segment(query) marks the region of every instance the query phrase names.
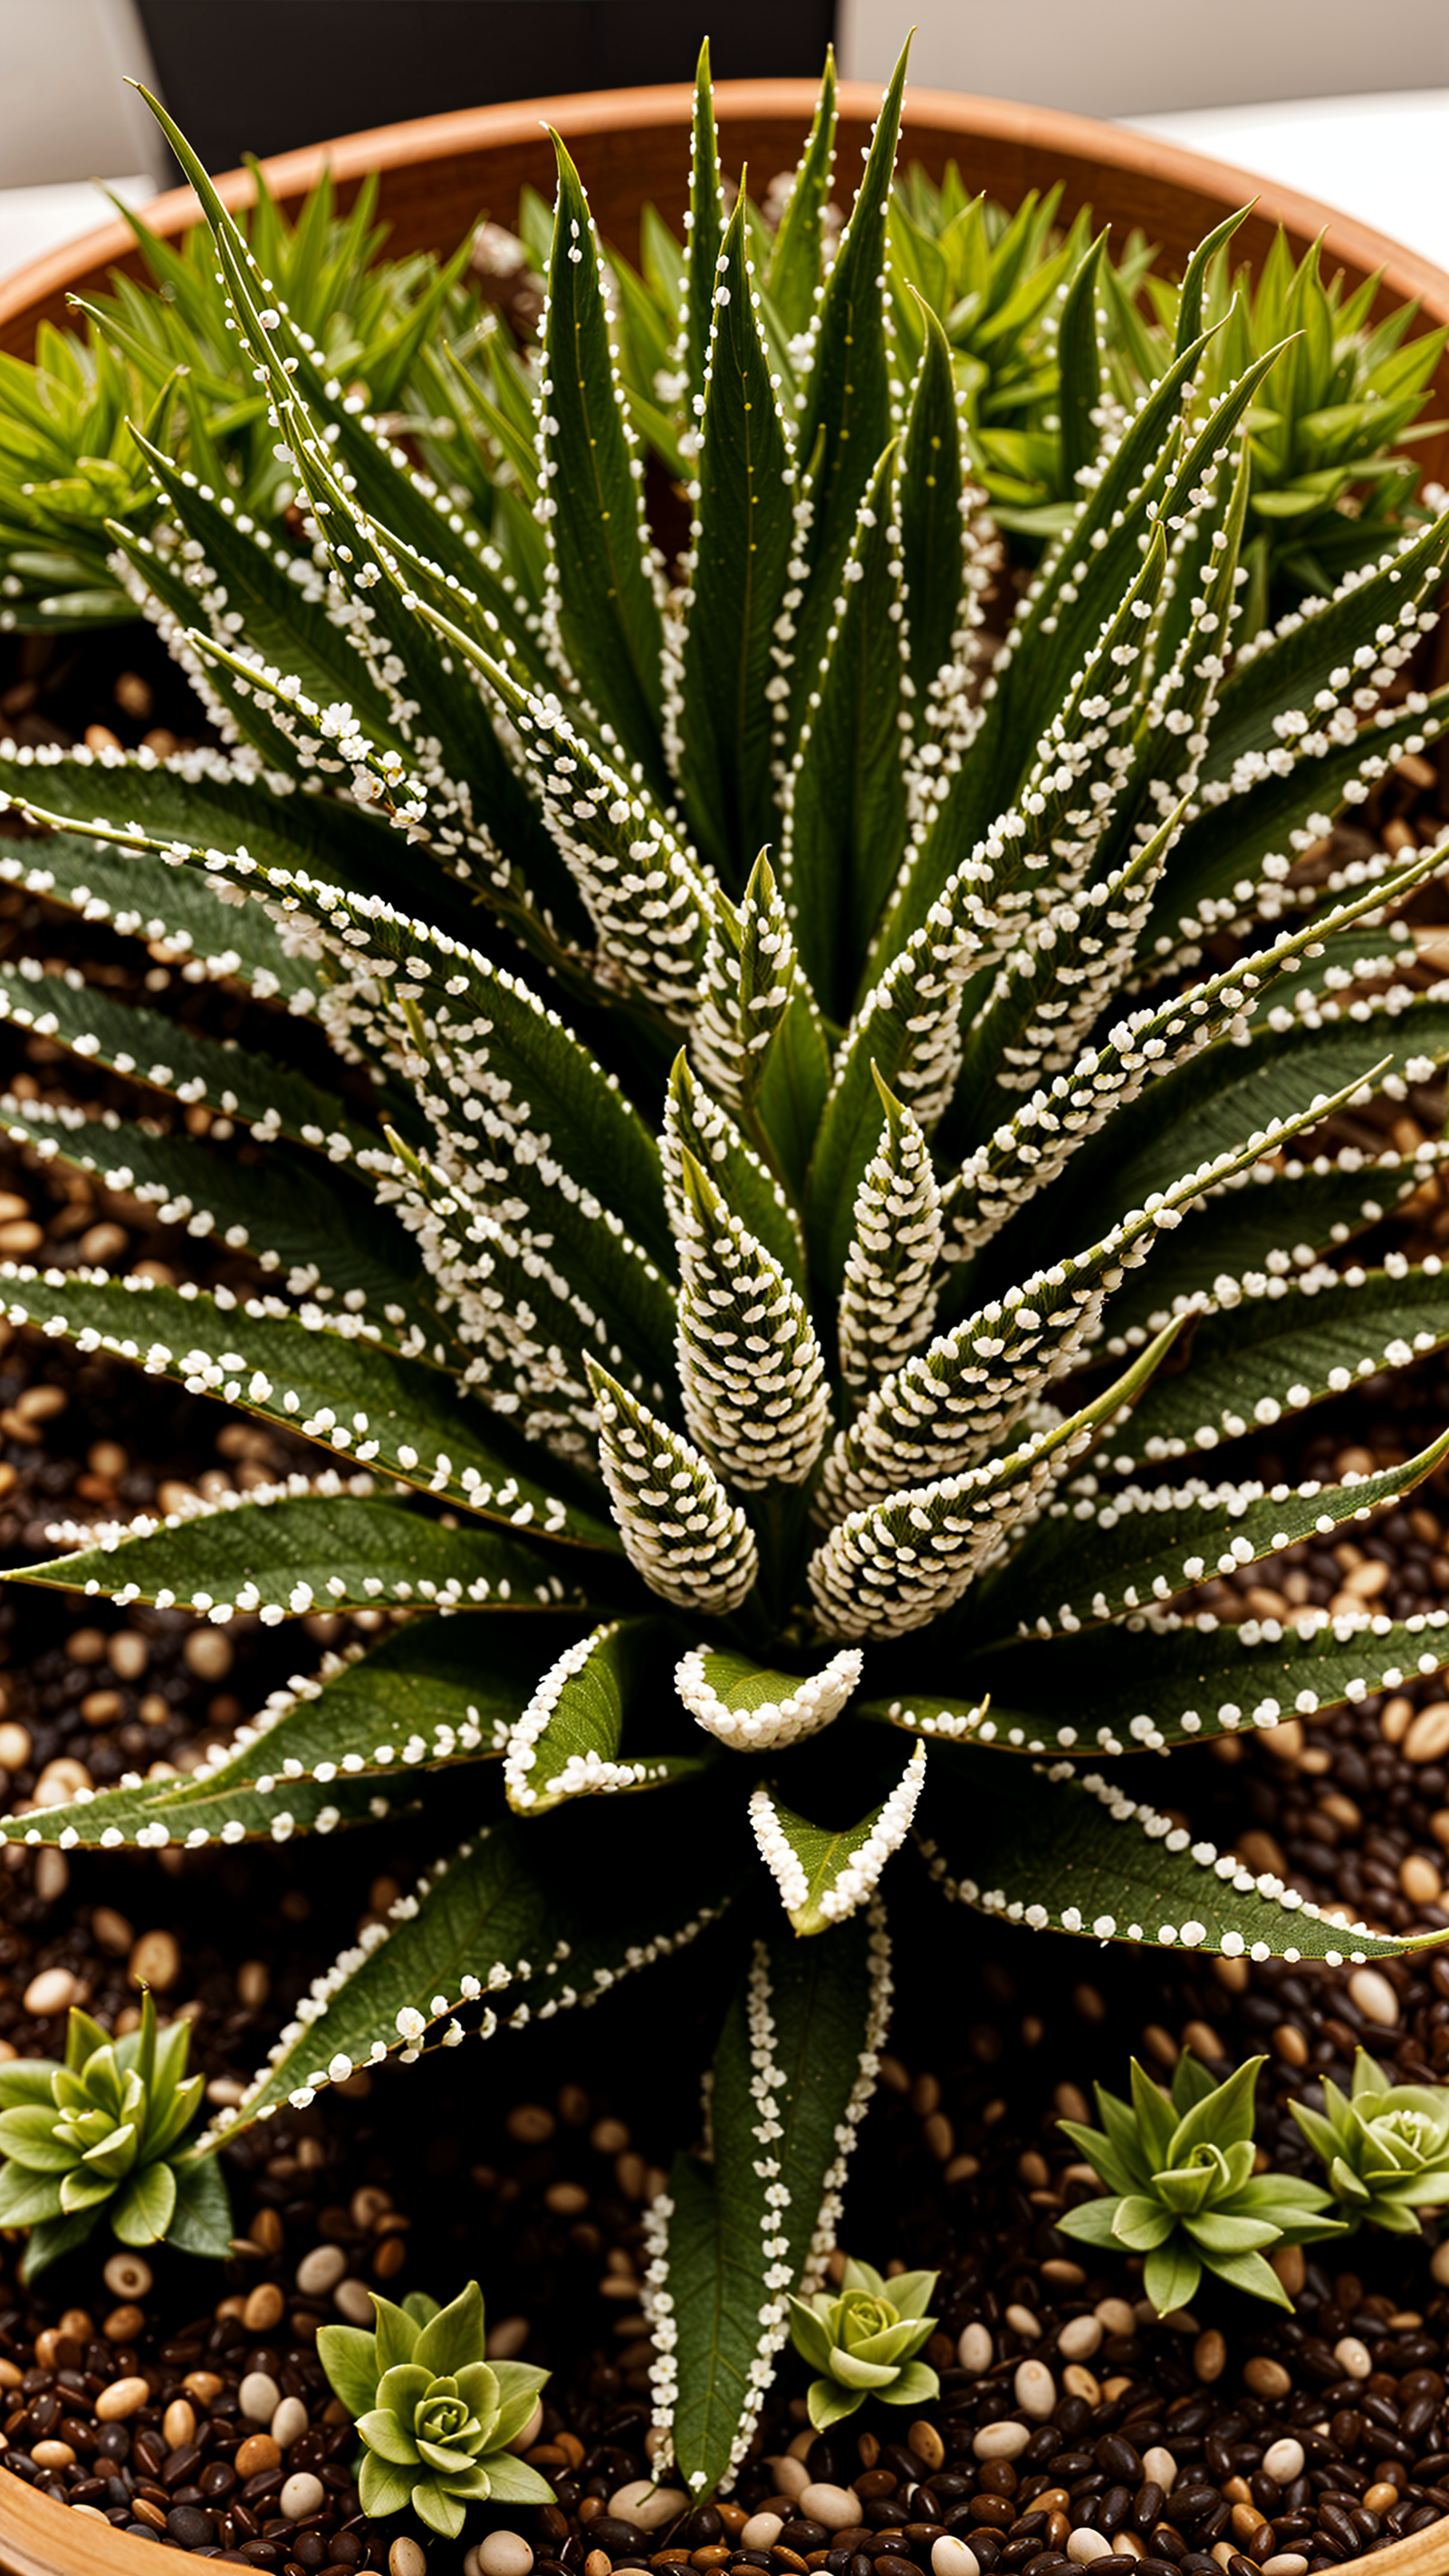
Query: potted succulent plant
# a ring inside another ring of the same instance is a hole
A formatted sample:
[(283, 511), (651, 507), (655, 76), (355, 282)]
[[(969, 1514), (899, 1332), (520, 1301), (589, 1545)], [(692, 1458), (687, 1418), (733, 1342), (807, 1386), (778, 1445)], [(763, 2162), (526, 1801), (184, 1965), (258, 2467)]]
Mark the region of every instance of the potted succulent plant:
[[(686, 243), (644, 243), (676, 337), (647, 380), (616, 358), (610, 297), (637, 353), (651, 319), (605, 271), (581, 179), (561, 138), (537, 377), (504, 363), (473, 396), (510, 468), (490, 524), (418, 463), (295, 315), (174, 126), (307, 552), (286, 555), (264, 513), (142, 432), (150, 491), (108, 520), (115, 573), (187, 670), (226, 748), (199, 756), (5, 754), (0, 786), (43, 841), (6, 861), (14, 880), (175, 943), (277, 1007), (278, 1059), (223, 1046), (42, 968), (18, 975), (9, 1015), (219, 1121), (190, 1135), (6, 1103), (10, 1139), (173, 1211), (260, 1265), (254, 1293), (8, 1262), (8, 1320), (129, 1359), (332, 1453), (309, 1474), (97, 1533), (19, 1579), (270, 1628), (314, 1612), (374, 1622), (183, 1780), (130, 1778), (10, 1818), (21, 1850), (170, 1852), (363, 1831), (435, 1779), (457, 1828), (426, 1875), (338, 1951), (203, 2154), (384, 2065), (565, 2014), (705, 1937), (736, 1965), (710, 2079), (706, 2152), (682, 2152), (648, 2212), (653, 2465), (674, 2520), (726, 2493), (748, 2456), (792, 2323), (831, 2422), (853, 2386), (928, 2400), (929, 2274), (826, 2273), (902, 1957), (940, 1958), (971, 1917), (1167, 1951), (1368, 1971), (1415, 1946), (1312, 1901), (1114, 1781), (1119, 1764), (1393, 1690), (1444, 1658), (1443, 1611), (1225, 1629), (1187, 1598), (1206, 1578), (1359, 1525), (1440, 1468), (1449, 1433), (1375, 1471), (1255, 1482), (1236, 1445), (1449, 1340), (1440, 1258), (1335, 1271), (1328, 1256), (1423, 1183), (1434, 1152), (1315, 1153), (1327, 1121), (1427, 1080), (1449, 1054), (1444, 990), (1414, 987), (1399, 909), (1439, 871), (1437, 844), (1304, 875), (1332, 815), (1449, 729), (1449, 693), (1416, 684), (1449, 544), (1445, 519), (1374, 520), (1324, 603), (1256, 628), (1273, 576), (1246, 559), (1274, 452), (1258, 397), (1282, 348), (1240, 345), (1211, 309), (1236, 209), (1195, 249), (1124, 401), (1108, 367), (1101, 243), (1053, 282), (1063, 487), (1026, 528), (1041, 557), (1011, 605), (974, 463), (985, 445), (959, 340), (885, 245), (905, 68), (888, 91), (838, 243), (825, 223), (835, 115), (828, 83), (776, 227), (726, 204), (708, 80), (697, 89)], [(1173, 2095), (1101, 2096), (1104, 2135), (1074, 2127), (1109, 2192), (1067, 2236), (1146, 2253), (1145, 2306), (1173, 2314), (1209, 2267), (1251, 2289), (1279, 2255), (1345, 2227), (1329, 2186), (1254, 2183), (1248, 2074), (1216, 2087), (1184, 2063)], [(378, 2304), (372, 2356), (336, 2347), (339, 2400), (373, 2376), (379, 2512), (422, 2460), (442, 2531), (472, 2498), (530, 2492), (505, 2451), (533, 2382), (501, 2400), (474, 2315)], [(1421, 2103), (1328, 2114), (1343, 2166), (1383, 2199), (1381, 2152), (1440, 2153)], [(1025, 2359), (970, 2442), (973, 2459), (1019, 2458), (1063, 2398), (1046, 2361)], [(687, 478), (688, 540), (667, 564), (650, 517), (644, 443)], [(863, 2492), (807, 2470), (804, 2529), (852, 2531)], [(980, 2570), (923, 2477), (934, 2576)], [(1282, 287), (1311, 348), (1334, 318), (1311, 263)], [(1283, 453), (1300, 519), (1346, 468)], [(601, 1812), (627, 1904), (600, 1908), (588, 1881)], [(949, 199), (916, 207), (919, 264), (958, 219)], [(1169, 2486), (1145, 2478), (1144, 2530), (1173, 2534)], [(286, 1056), (288, 1019), (321, 1032), (306, 1066)], [(930, 2423), (916, 2461), (950, 2476)]]

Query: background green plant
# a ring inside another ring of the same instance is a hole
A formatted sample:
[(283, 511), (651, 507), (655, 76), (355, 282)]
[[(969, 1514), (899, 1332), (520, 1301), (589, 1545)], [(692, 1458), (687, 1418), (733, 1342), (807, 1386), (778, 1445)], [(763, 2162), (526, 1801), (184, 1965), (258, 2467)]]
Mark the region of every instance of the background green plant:
[(445, 2307), (423, 2292), (409, 2293), (400, 2306), (373, 2292), (374, 2330), (345, 2325), (324, 2325), (317, 2335), (318, 2354), (334, 2392), (350, 2410), (363, 2445), (358, 2488), (364, 2513), (383, 2518), (410, 2506), (427, 2528), (449, 2539), (459, 2536), (470, 2503), (548, 2504), (554, 2493), (540, 2473), (508, 2449), (533, 2418), (548, 2372), (528, 2364), (486, 2359), (486, 2325), (482, 2292), (475, 2280)]
[(1292, 2100), (1289, 2106), (1302, 2133), (1327, 2170), (1329, 2186), (1339, 2214), (1351, 2230), (1366, 2224), (1397, 2234), (1421, 2233), (1420, 2213), (1449, 2204), (1449, 2090), (1435, 2086), (1394, 2083), (1389, 2071), (1360, 2046), (1356, 2051), (1351, 2094), (1324, 2078), (1322, 2112)]

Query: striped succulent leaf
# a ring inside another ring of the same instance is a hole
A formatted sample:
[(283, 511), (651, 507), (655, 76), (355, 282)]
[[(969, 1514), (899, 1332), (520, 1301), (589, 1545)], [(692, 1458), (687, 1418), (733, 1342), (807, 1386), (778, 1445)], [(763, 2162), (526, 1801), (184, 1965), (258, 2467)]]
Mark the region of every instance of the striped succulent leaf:
[[(250, 992), (271, 1040), (243, 1053), (66, 972), (4, 970), (0, 1012), (138, 1086), (135, 1117), (5, 1100), (5, 1130), (254, 1260), (248, 1293), (6, 1265), (5, 1313), (306, 1436), (317, 1467), (225, 1506), (56, 1536), (68, 1551), (19, 1578), (273, 1624), (312, 1610), (384, 1612), (386, 1624), (271, 1703), (191, 1779), (124, 1783), (0, 1828), (68, 1851), (349, 1831), (404, 1804), (465, 1829), (376, 1941), (343, 1951), (217, 2139), (370, 2063), (587, 2002), (729, 1914), (743, 1945), (706, 2159), (683, 2159), (656, 2214), (651, 2284), (660, 2424), (697, 2492), (731, 2475), (786, 2332), (786, 2301), (821, 2265), (890, 1987), (882, 1890), (905, 1938), (936, 1898), (1070, 1934), (1343, 1962), (1404, 1945), (1328, 1914), (1142, 1803), (1122, 1759), (1318, 1711), (1436, 1669), (1449, 1650), (1443, 1613), (1220, 1624), (1192, 1606), (1193, 1586), (1385, 1509), (1444, 1463), (1446, 1439), (1368, 1478), (1261, 1482), (1242, 1443), (1267, 1424), (1288, 1454), (1321, 1400), (1449, 1342), (1449, 1288), (1372, 1233), (1443, 1157), (1346, 1142), (1341, 1113), (1401, 1100), (1449, 1061), (1449, 1002), (1402, 911), (1444, 854), (1416, 847), (1315, 877), (1297, 864), (1338, 812), (1449, 728), (1449, 697), (1414, 685), (1449, 520), (1395, 538), (1316, 613), (1241, 631), (1247, 442), (1272, 350), (1224, 370), (1193, 263), (1170, 345), (1130, 406), (1085, 399), (1109, 368), (1100, 259), (1082, 265), (1064, 316), (1076, 498), (1016, 604), (1006, 595), (945, 338), (896, 291), (885, 242), (905, 67), (899, 70), (833, 263), (823, 261), (830, 84), (763, 279), (761, 227), (726, 211), (707, 80), (694, 116), (691, 248), (676, 263), (691, 531), (675, 560), (656, 521), (583, 182), (563, 151), (539, 352), (508, 390), (508, 492), (533, 496), (531, 588), (460, 489), (441, 490), (343, 388), (169, 124), (208, 219), (240, 360), (261, 386), (304, 507), (296, 552), (216, 482), (147, 448), (147, 508), (112, 527), (115, 570), (197, 683), (221, 743), (183, 758), (0, 751), (0, 789), (31, 827), (4, 872)], [(604, 1797), (651, 1918), (600, 1927), (577, 1898), (589, 1800)], [(206, 1136), (165, 1124), (169, 1101), (214, 1109)]]

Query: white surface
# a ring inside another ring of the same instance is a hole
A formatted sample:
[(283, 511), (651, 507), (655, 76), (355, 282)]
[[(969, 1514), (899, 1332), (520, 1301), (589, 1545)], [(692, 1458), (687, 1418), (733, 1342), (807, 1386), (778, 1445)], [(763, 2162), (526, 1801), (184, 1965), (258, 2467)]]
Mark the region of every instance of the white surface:
[[(114, 210), (102, 192), (102, 183), (86, 182), (0, 190), (0, 278), (56, 247), (113, 219)], [(109, 179), (103, 183), (133, 207), (141, 207), (157, 192), (150, 174), (140, 173)]]
[(1367, 89), (1449, 86), (1449, 9), (1444, 0), (1394, 0), (1381, 16), (1357, 0), (1191, 0), (839, 0), (838, 48), (845, 76), (883, 82), (913, 24), (912, 77), (921, 84), (1019, 98), (1095, 116), (1127, 117), (1277, 98), (1348, 96)]
[(105, 171), (151, 171), (157, 186), (166, 184), (167, 159), (156, 124), (126, 78), (141, 78), (154, 88), (154, 72), (133, 0), (0, 0), (0, 190), (86, 181)]
[(1437, 90), (1279, 103), (1123, 119), (1128, 125), (1315, 195), (1449, 269), (1449, 193), (1444, 180), (1449, 161), (1449, 87)]

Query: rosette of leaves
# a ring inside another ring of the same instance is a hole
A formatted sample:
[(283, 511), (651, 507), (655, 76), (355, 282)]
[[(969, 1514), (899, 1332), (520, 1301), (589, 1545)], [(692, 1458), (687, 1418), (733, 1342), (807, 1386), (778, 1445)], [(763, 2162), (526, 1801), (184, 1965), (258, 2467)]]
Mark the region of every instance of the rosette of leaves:
[(893, 2405), (918, 2405), (940, 2394), (938, 2374), (917, 2357), (938, 2323), (926, 2310), (938, 2277), (935, 2271), (900, 2273), (887, 2280), (871, 2266), (853, 2258), (846, 2261), (838, 2290), (790, 2300), (792, 2345), (820, 2375), (812, 2381), (806, 2395), (810, 2421), (819, 2433), (857, 2411), (868, 2397)]
[(364, 2513), (380, 2518), (410, 2507), (430, 2529), (450, 2539), (461, 2533), (469, 2503), (551, 2504), (554, 2493), (539, 2472), (506, 2448), (528, 2426), (549, 2373), (527, 2364), (485, 2359), (485, 2306), (476, 2280), (445, 2308), (423, 2292), (410, 2293), (399, 2307), (374, 2291), (375, 2330), (332, 2324), (319, 2329), (316, 2348), (333, 2390), (352, 2413), (364, 2447), (357, 2484)]
[(1130, 2103), (1095, 2085), (1101, 2131), (1064, 2119), (1058, 2123), (1106, 2185), (1105, 2195), (1068, 2210), (1058, 2222), (1062, 2232), (1093, 2247), (1142, 2255), (1144, 2292), (1161, 2315), (1188, 2305), (1205, 2270), (1238, 2290), (1286, 2307), (1292, 2304), (1265, 2253), (1268, 2248), (1301, 2244), (1344, 2232), (1329, 2193), (1297, 2177), (1255, 2172), (1254, 2099), (1263, 2056), (1248, 2060), (1217, 2086), (1197, 2059), (1182, 2053), (1169, 2092), (1157, 2085), (1133, 2059)]
[(165, 2241), (182, 2251), (225, 2259), (233, 2232), (226, 2185), (214, 2158), (197, 2156), (188, 2135), (200, 2106), (205, 2080), (185, 2075), (192, 2026), (180, 2017), (158, 2034), (154, 2004), (147, 1992), (137, 2028), (116, 2040), (78, 2006), (69, 2010), (65, 2061), (11, 2059), (0, 2068), (0, 2227), (28, 2230), (21, 2274), (27, 2283), (86, 2240), (103, 2219), (121, 2244), (138, 2247)]
[(1388, 2071), (1361, 2046), (1356, 2051), (1351, 2092), (1347, 2095), (1328, 2078), (1323, 2079), (1323, 2112), (1290, 2099), (1290, 2109), (1307, 2142), (1326, 2167), (1330, 2192), (1351, 2232), (1364, 2224), (1409, 2236), (1421, 2232), (1419, 2212), (1449, 2204), (1449, 2090), (1436, 2086), (1394, 2083)]
[[(994, 540), (966, 468), (949, 346), (932, 324), (907, 368), (881, 268), (904, 70), (893, 81), (790, 385), (774, 360), (743, 207), (726, 213), (707, 84), (696, 101), (688, 296), (699, 441), (686, 557), (661, 562), (582, 181), (563, 150), (531, 425), (539, 591), (517, 581), (476, 517), (337, 390), (172, 128), (208, 214), (245, 362), (261, 370), (306, 511), (316, 592), (302, 593), (228, 495), (146, 445), (160, 519), (112, 528), (117, 566), (208, 700), (223, 747), (195, 758), (0, 754), (0, 788), (45, 838), (7, 842), (0, 870), (248, 991), (246, 1043), (220, 1044), (151, 997), (0, 965), (7, 1014), (135, 1085), (136, 1115), (0, 1107), (8, 1136), (137, 1195), (227, 1263), (217, 1287), (8, 1265), (5, 1314), (309, 1438), (315, 1466), (182, 1514), (80, 1530), (20, 1579), (178, 1606), (217, 1624), (381, 1612), (183, 1781), (129, 1781), (2, 1827), (71, 1851), (342, 1834), (415, 1808), (440, 1857), (387, 1921), (350, 1938), (215, 2139), (369, 2066), (592, 2002), (707, 1932), (701, 1973), (732, 1980), (701, 2153), (675, 2165), (649, 2265), (659, 2420), (695, 2493), (732, 2474), (801, 2297), (821, 2289), (848, 2149), (887, 2022), (892, 1917), (932, 1964), (973, 1912), (1082, 1937), (1338, 1962), (1403, 1947), (1321, 1913), (1140, 1797), (1121, 1761), (1310, 1712), (1438, 1667), (1446, 1613), (1229, 1627), (1198, 1615), (1192, 1587), (1387, 1507), (1449, 1456), (1449, 1441), (1341, 1485), (1257, 1481), (1246, 1437), (1269, 1425), (1281, 1454), (1325, 1398), (1449, 1343), (1443, 1267), (1356, 1241), (1440, 1168), (1444, 1147), (1343, 1146), (1334, 1109), (1404, 1099), (1449, 1061), (1449, 994), (1420, 971), (1401, 906), (1442, 864), (1434, 847), (1299, 871), (1330, 818), (1445, 730), (1449, 697), (1417, 690), (1413, 662), (1449, 552), (1446, 519), (1236, 659), (1247, 417), (1271, 351), (1193, 424), (1183, 407), (1213, 345), (1190, 264), (1171, 364), (1087, 458), (1072, 525), (988, 652), (982, 622)], [(818, 128), (775, 241), (819, 235)], [(598, 1903), (598, 1800), (608, 1802), (612, 1902)], [(1102, 352), (1087, 289), (1070, 346)]]

